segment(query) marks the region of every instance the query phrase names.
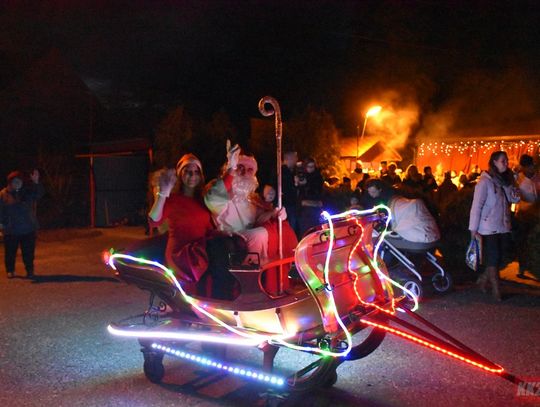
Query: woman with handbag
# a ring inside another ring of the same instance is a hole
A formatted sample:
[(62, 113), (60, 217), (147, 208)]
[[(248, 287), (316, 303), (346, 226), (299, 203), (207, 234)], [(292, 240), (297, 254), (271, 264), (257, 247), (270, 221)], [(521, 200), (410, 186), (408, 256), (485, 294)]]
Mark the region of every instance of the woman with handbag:
[(511, 241), (511, 221), (510, 204), (519, 201), (519, 193), (514, 184), (514, 174), (508, 167), (508, 155), (503, 151), (497, 151), (491, 154), (489, 161), (489, 169), (481, 174), (475, 188), (473, 201), (470, 212), (469, 229), (471, 233), (471, 238), (480, 238), (482, 242), (482, 261), (485, 271), (480, 276), (477, 282), (481, 291), (485, 293), (489, 282), (491, 285), (493, 298), (500, 302), (501, 298), (499, 283), (499, 270), (505, 265)]

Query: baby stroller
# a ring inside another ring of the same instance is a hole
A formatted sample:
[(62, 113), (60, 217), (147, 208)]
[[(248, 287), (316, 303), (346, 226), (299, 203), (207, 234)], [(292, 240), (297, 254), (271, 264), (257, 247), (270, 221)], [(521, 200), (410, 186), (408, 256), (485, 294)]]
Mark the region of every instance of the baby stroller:
[(396, 233), (392, 232), (384, 237), (381, 247), (381, 256), (384, 260), (387, 266), (390, 276), (395, 279), (406, 288), (412, 292), (420, 299), (424, 297), (428, 292), (443, 293), (450, 291), (453, 286), (453, 280), (451, 274), (445, 271), (439, 262), (440, 257), (436, 249), (437, 242), (427, 244), (423, 243), (415, 243), (406, 240)]
[(397, 280), (406, 288), (415, 294), (419, 299), (429, 292), (442, 293), (449, 291), (453, 286), (453, 281), (451, 275), (443, 269), (440, 263), (440, 256), (436, 250), (440, 237), (440, 233), (434, 218), (429, 212), (421, 199), (412, 199), (396, 196), (389, 203), (393, 216), (391, 223), (392, 232), (384, 235), (381, 250), (381, 255), (385, 262), (391, 276)]

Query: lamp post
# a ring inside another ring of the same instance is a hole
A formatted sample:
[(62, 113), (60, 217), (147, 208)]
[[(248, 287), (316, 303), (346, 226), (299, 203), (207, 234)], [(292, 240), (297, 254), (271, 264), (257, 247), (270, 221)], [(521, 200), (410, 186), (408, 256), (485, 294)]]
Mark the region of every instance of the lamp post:
[(365, 115), (362, 131), (360, 136), (359, 125), (357, 127), (357, 140), (356, 157), (356, 161), (358, 161), (359, 157), (359, 142), (362, 138), (363, 139), (367, 123), (368, 118), (376, 115), (381, 111), (382, 107), (378, 105), (370, 107)]

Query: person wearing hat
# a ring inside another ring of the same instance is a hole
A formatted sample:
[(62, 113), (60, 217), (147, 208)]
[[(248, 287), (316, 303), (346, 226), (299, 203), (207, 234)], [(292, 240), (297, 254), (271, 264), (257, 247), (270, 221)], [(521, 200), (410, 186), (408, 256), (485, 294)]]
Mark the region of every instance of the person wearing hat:
[(31, 183), (28, 185), (24, 185), (24, 177), (22, 172), (18, 171), (14, 171), (9, 174), (7, 178), (7, 187), (0, 191), (0, 229), (2, 229), (4, 236), (5, 266), (8, 278), (14, 278), (16, 254), (20, 245), (23, 261), (28, 279), (34, 277), (34, 258), (36, 239), (36, 232), (38, 228), (38, 224), (35, 209), (35, 204), (44, 194), (43, 186), (39, 182), (40, 175), (38, 170), (34, 169), (30, 175)]
[(168, 221), (168, 238), (165, 253), (165, 258), (168, 266), (173, 269), (177, 277), (184, 285), (188, 292), (196, 289), (195, 285), (206, 271), (208, 267), (208, 259), (206, 253), (206, 241), (213, 229), (210, 214), (204, 205), (202, 198), (202, 191), (204, 184), (204, 177), (201, 162), (194, 154), (185, 154), (177, 163), (176, 170), (170, 169), (163, 171), (160, 176), (154, 202), (148, 214), (151, 227), (159, 227), (163, 222)]
[(255, 192), (258, 187), (258, 181), (256, 175), (258, 167), (254, 157), (242, 154), (238, 145), (231, 147), (229, 140), (227, 146), (227, 160), (226, 169), (221, 177), (209, 183), (205, 197), (205, 202), (212, 214), (219, 230), (227, 233), (240, 235), (245, 239), (248, 251), (258, 253), (260, 257), (261, 264), (265, 264), (269, 259), (268, 243), (269, 239), (269, 228), (264, 225), (280, 216), (282, 220), (286, 219), (286, 208), (266, 210), (259, 197)]

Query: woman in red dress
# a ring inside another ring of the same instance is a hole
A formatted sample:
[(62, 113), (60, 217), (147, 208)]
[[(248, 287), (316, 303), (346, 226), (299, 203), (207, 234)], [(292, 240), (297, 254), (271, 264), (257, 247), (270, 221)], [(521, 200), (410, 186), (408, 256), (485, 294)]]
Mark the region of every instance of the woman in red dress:
[[(162, 173), (159, 180), (159, 189), (149, 215), (152, 226), (157, 226), (166, 221), (168, 222), (168, 238), (165, 256), (167, 265), (174, 270), (177, 277), (186, 284), (188, 290), (192, 289), (194, 284), (199, 280), (208, 267), (208, 259), (206, 253), (206, 239), (214, 229), (211, 221), (211, 217), (202, 200), (202, 191), (204, 184), (204, 178), (201, 164), (197, 157), (192, 154), (186, 154), (177, 162), (176, 171), (168, 170)], [(177, 192), (172, 191), (177, 185)]]
[[(235, 278), (228, 272), (229, 260), (229, 254), (241, 251), (238, 244), (238, 239), (217, 232), (212, 222), (210, 213), (204, 204), (202, 193), (204, 186), (204, 179), (202, 166), (198, 158), (192, 154), (186, 154), (177, 163), (176, 170), (167, 170), (161, 175), (155, 201), (149, 213), (152, 228), (168, 221), (168, 239), (165, 254), (166, 264), (173, 270), (187, 292), (194, 293), (198, 290), (196, 286), (207, 270), (212, 277), (211, 297), (221, 299), (233, 299), (235, 287)], [(204, 295), (208, 294), (206, 287), (199, 287), (199, 292)]]

